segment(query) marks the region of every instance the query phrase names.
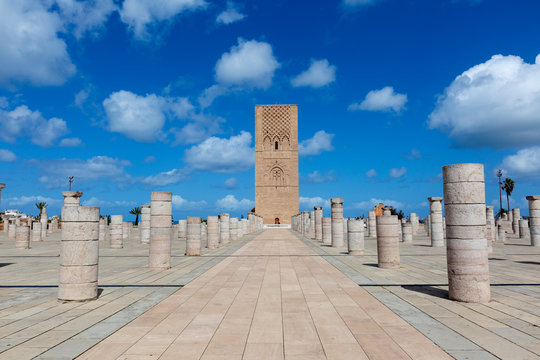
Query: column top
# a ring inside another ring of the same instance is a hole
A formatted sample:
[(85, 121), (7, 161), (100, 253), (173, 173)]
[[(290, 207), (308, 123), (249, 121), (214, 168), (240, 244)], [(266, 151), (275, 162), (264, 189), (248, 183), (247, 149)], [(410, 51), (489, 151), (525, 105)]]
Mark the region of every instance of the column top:
[(343, 203), (344, 201), (344, 199), (342, 198), (332, 198), (330, 199), (331, 203)]
[(0, 190), (6, 187), (5, 183), (0, 183)]
[(427, 197), (428, 201), (432, 202), (437, 201), (442, 201), (443, 199), (443, 197), (428, 197), (428, 199)]
[(314, 206), (314, 210), (322, 210), (323, 207), (321, 206)]
[(526, 199), (529, 200), (540, 200), (540, 195), (529, 195), (531, 196), (526, 196)]

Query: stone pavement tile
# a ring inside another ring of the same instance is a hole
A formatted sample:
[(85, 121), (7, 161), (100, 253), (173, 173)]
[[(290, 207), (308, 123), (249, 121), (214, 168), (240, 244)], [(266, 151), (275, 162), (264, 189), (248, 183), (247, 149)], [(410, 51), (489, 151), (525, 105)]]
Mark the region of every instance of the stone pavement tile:
[(94, 339), (90, 340), (82, 339), (74, 340), (73, 338), (61, 343), (55, 347), (44, 352), (35, 358), (37, 360), (69, 360), (73, 359), (73, 354), (79, 354), (83, 352), (92, 346), (96, 344), (99, 340)]
[(34, 358), (48, 349), (48, 347), (41, 348), (35, 347), (29, 348), (15, 347), (0, 354), (0, 360), (21, 360), (32, 359)]
[(167, 349), (159, 358), (161, 360), (176, 360), (180, 359), (185, 360), (198, 360), (202, 355), (207, 345), (206, 343), (195, 343), (191, 344), (187, 343), (172, 343)]
[(251, 343), (246, 345), (246, 346), (242, 360), (280, 360), (284, 359), (283, 344), (279, 343), (278, 344), (264, 343)]
[(354, 344), (325, 344), (324, 349), (327, 360), (367, 360), (368, 358), (358, 343)]

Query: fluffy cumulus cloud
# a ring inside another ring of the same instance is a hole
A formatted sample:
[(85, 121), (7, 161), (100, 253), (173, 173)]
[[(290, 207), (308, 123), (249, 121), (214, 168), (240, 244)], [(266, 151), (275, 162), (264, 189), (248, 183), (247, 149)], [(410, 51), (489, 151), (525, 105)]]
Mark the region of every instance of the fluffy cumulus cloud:
[(43, 1), (19, 0), (16, 1), (0, 1), (0, 62), (0, 85), (9, 86), (15, 83), (26, 82), (36, 85), (61, 85), (74, 74), (76, 70), (67, 51), (66, 42), (57, 34), (64, 30), (64, 22), (58, 13), (49, 12)]
[(371, 200), (353, 203), (353, 207), (358, 209), (365, 210), (370, 210), (375, 206), (381, 203), (387, 206), (390, 206), (396, 209), (403, 209), (405, 206), (405, 204), (401, 202), (394, 200), (387, 200), (372, 198)]
[(111, 208), (117, 208), (119, 207), (124, 208), (138, 205), (138, 203), (133, 201), (120, 200), (110, 201), (106, 200), (102, 200), (96, 197), (92, 197), (90, 198), (82, 201), (82, 205), (85, 206), (95, 206)]
[(172, 145), (182, 145), (198, 143), (212, 135), (221, 132), (221, 123), (226, 122), (222, 117), (201, 113), (190, 115), (189, 122), (180, 128), (171, 128), (170, 131), (173, 135), (175, 139)]
[(254, 148), (251, 147), (252, 137), (249, 132), (242, 131), (239, 135), (232, 136), (228, 139), (215, 137), (213, 136), (190, 148), (185, 151), (184, 160), (192, 169), (206, 171), (225, 173), (233, 173), (246, 171), (254, 165)]
[(184, 12), (193, 11), (203, 9), (207, 6), (206, 1), (202, 0), (125, 0), (119, 12), (122, 21), (127, 24), (129, 28), (133, 31), (135, 38), (142, 40), (149, 40), (151, 31), (159, 24), (165, 22), (170, 22), (178, 15)]
[(330, 208), (330, 200), (328, 199), (324, 199), (321, 197), (304, 197), (300, 196), (299, 199), (299, 205), (301, 209), (308, 209), (313, 210), (314, 206), (323, 206), (323, 208)]
[(10, 111), (0, 109), (0, 141), (14, 143), (18, 137), (29, 137), (32, 143), (44, 147), (50, 147), (56, 142), (58, 138), (66, 134), (68, 131), (65, 120), (57, 118), (45, 119), (39, 111), (32, 111), (26, 105), (22, 105)]
[(194, 108), (186, 98), (180, 98), (164, 97), (153, 94), (149, 94), (142, 96), (124, 90), (113, 93), (102, 102), (106, 113), (108, 122), (107, 127), (110, 131), (120, 133), (131, 139), (143, 142), (152, 142), (164, 138), (163, 128), (167, 118), (186, 118)]
[(520, 179), (531, 179), (540, 177), (540, 145), (519, 150), (516, 154), (506, 156), (498, 167), (503, 170), (503, 174), (506, 174), (510, 177), (514, 177)]
[(182, 169), (172, 169), (172, 170), (164, 172), (158, 174), (153, 176), (149, 176), (141, 179), (142, 183), (153, 186), (164, 186), (176, 183), (180, 181), (185, 180), (188, 174), (186, 170)]
[(66, 138), (61, 140), (59, 144), (59, 146), (64, 147), (77, 147), (81, 145), (82, 143), (81, 139), (76, 137), (72, 138)]
[(235, 189), (237, 188), (238, 180), (236, 177), (232, 177), (225, 180), (224, 185), (225, 188), (228, 189)]
[(310, 67), (306, 70), (291, 80), (291, 84), (295, 87), (299, 87), (306, 86), (315, 88), (319, 88), (327, 85), (335, 81), (336, 73), (336, 66), (328, 64), (330, 63), (326, 59), (320, 60), (316, 60), (312, 59)]
[(314, 155), (318, 155), (325, 151), (331, 151), (335, 149), (332, 145), (332, 141), (335, 135), (327, 133), (323, 130), (319, 130), (321, 131), (316, 132), (313, 137), (302, 141), (299, 145), (299, 155), (302, 156)]
[(48, 198), (50, 197), (37, 196), (33, 195), (35, 196), (24, 196), (7, 198), (6, 201), (10, 206), (23, 206), (31, 204), (38, 202), (45, 202), (49, 205), (50, 205), (62, 202), (61, 201), (60, 199)]
[(301, 182), (307, 184), (319, 184), (327, 182), (331, 182), (335, 180), (333, 173), (333, 170), (328, 171), (326, 174), (321, 174), (316, 170), (304, 177), (302, 177)]
[(54, 2), (58, 8), (60, 14), (62, 18), (68, 25), (70, 32), (74, 34), (76, 38), (81, 38), (85, 33), (90, 32), (94, 34), (103, 27), (112, 12), (118, 9), (117, 8), (113, 0), (92, 0), (88, 1), (66, 0), (55, 0)]
[(398, 113), (405, 109), (405, 105), (407, 102), (407, 95), (403, 94), (395, 93), (393, 87), (388, 86), (378, 90), (373, 90), (369, 92), (361, 103), (353, 103), (347, 108), (351, 111), (358, 110), (391, 112)]
[(241, 20), (245, 18), (246, 16), (247, 15), (241, 13), (238, 9), (238, 6), (234, 3), (232, 1), (228, 1), (227, 4), (227, 8), (217, 16), (216, 21), (219, 24), (223, 24), (227, 25)]
[(480, 147), (501, 148), (515, 146), (537, 145), (540, 138), (540, 55), (536, 57), (535, 63), (531, 64), (525, 62), (518, 56), (495, 55), (490, 59), (465, 71), (453, 81), (438, 100), (435, 109), (429, 116), (428, 124), (431, 129), (437, 129), (448, 133), (458, 146), (475, 148)]
[(265, 42), (261, 42), (254, 40), (249, 41), (239, 38), (237, 45), (233, 46), (229, 52), (223, 54), (215, 66), (215, 77), (218, 82), (225, 85), (235, 85), (266, 89), (271, 85), (274, 73), (280, 66), (273, 54), (272, 46)]
[(398, 168), (393, 168), (390, 170), (390, 174), (389, 174), (391, 178), (399, 178), (405, 175), (407, 171), (406, 167), (402, 166), (404, 167)]
[(185, 199), (179, 195), (173, 195), (172, 198), (172, 205), (174, 209), (184, 210), (199, 209), (205, 208), (207, 204), (205, 200), (198, 201), (190, 201)]
[(113, 158), (106, 156), (96, 156), (87, 160), (77, 159), (53, 159), (38, 161), (36, 160), (30, 161), (30, 164), (40, 169), (41, 176), (37, 180), (50, 188), (66, 186), (69, 175), (74, 177), (75, 183), (83, 183), (105, 179), (118, 182), (130, 179), (130, 177), (125, 171), (125, 167), (131, 165), (129, 161)]
[(375, 169), (371, 169), (369, 170), (365, 173), (365, 175), (366, 177), (371, 178), (376, 177), (378, 175), (376, 170)]
[(6, 149), (0, 149), (0, 161), (7, 162), (12, 162), (16, 160), (17, 158), (15, 154), (11, 151)]
[(254, 206), (254, 201), (245, 198), (240, 200), (233, 195), (229, 194), (223, 198), (216, 201), (216, 207), (221, 210), (221, 209), (226, 210), (243, 210), (247, 211), (251, 210)]

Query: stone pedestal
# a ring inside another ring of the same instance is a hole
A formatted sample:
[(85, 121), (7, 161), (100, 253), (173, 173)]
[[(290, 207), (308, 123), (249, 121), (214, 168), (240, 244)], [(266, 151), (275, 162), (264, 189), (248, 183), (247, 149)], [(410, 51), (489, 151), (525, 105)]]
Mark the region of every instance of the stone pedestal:
[(456, 164), (443, 167), (443, 184), (445, 205), (447, 240), (447, 256), (449, 287), (449, 297), (453, 300), (468, 302), (488, 302), (490, 298), (490, 290), (487, 241), (485, 232), (486, 228), (486, 218), (484, 172), (483, 164)]
[(412, 235), (416, 235), (418, 231), (419, 223), (419, 218), (417, 214), (415, 213), (410, 213), (409, 218), (409, 219), (411, 226), (412, 231)]
[(226, 213), (222, 213), (219, 215), (220, 221), (220, 244), (228, 244), (230, 241), (230, 214)]
[(328, 245), (328, 246), (332, 245), (331, 223), (331, 218), (326, 217), (322, 217), (322, 241), (324, 245)]
[(187, 236), (186, 245), (186, 256), (201, 256), (201, 217), (191, 217), (187, 216), (187, 229), (186, 238)]
[(230, 235), (230, 239), (231, 241), (235, 241), (238, 240), (238, 218), (230, 218), (230, 222), (229, 224), (230, 228), (229, 229)]
[[(16, 230), (17, 226), (14, 219), (8, 221), (8, 240), (11, 241), (15, 241), (16, 237)], [(43, 237), (42, 238), (43, 240)]]
[(32, 233), (32, 240), (33, 242), (37, 242), (41, 241), (41, 224), (39, 221), (35, 221), (33, 224)]
[(204, 248), (207, 247), (207, 227), (206, 223), (201, 221), (201, 252), (203, 247)]
[(520, 219), (519, 222), (519, 238), (528, 238), (529, 236), (529, 227), (528, 220)]
[(42, 233), (41, 234), (42, 241), (44, 241), (46, 238), (48, 226), (48, 217), (46, 211), (46, 207), (43, 207), (40, 215), (41, 229)]
[(208, 216), (207, 219), (207, 228), (208, 248), (210, 249), (214, 249), (219, 247), (219, 240), (220, 236), (219, 229), (219, 217), (217, 216)]
[(113, 249), (123, 249), (123, 225), (122, 227), (123, 219), (123, 215), (111, 215), (111, 220), (109, 228), (110, 230), (109, 239), (110, 237), (110, 247)]
[(514, 234), (518, 235), (519, 233), (519, 221), (521, 218), (520, 214), (520, 210), (519, 208), (516, 208), (512, 209), (512, 229), (514, 233)]
[(179, 234), (180, 235), (178, 235), (180, 239), (186, 239), (187, 227), (187, 221), (185, 220), (179, 220), (178, 224)]
[(332, 231), (332, 247), (340, 248), (345, 246), (343, 231), (343, 206), (344, 198), (330, 198), (331, 203), (331, 207)]
[(503, 225), (499, 224), (498, 227), (498, 241), (504, 244), (506, 240), (506, 232)]
[(104, 217), (99, 219), (99, 241), (105, 241), (106, 239), (107, 227), (108, 229), (107, 223), (108, 219)]
[(413, 227), (411, 223), (405, 223), (407, 222), (403, 223), (402, 224), (402, 241), (405, 243), (412, 243), (413, 241)]
[(150, 207), (151, 211), (150, 224), (149, 268), (166, 269), (170, 268), (171, 257), (172, 217), (172, 192), (151, 192), (151, 203)]
[(348, 243), (348, 251), (350, 255), (364, 255), (364, 221), (361, 219), (350, 219), (347, 221), (348, 237), (347, 235)]
[(315, 240), (320, 241), (322, 241), (322, 219), (323, 211), (321, 206), (315, 206), (314, 209), (315, 219), (314, 217), (315, 223)]
[(23, 224), (23, 225), (17, 227), (16, 230), (15, 247), (18, 249), (29, 249), (30, 247), (30, 227), (27, 225)]
[(440, 247), (444, 246), (443, 226), (442, 221), (442, 197), (429, 197), (428, 199), (430, 203), (430, 222), (431, 230), (430, 228), (431, 246), (434, 247)]
[(378, 267), (386, 269), (400, 268), (399, 238), (398, 233), (399, 220), (397, 215), (391, 215), (391, 209), (385, 206), (382, 216), (376, 216), (377, 236), (377, 245)]
[(531, 246), (540, 246), (540, 194), (535, 196), (527, 196), (526, 198), (529, 202), (529, 218), (530, 232)]
[(127, 242), (129, 238), (130, 229), (129, 222), (123, 222), (122, 225), (122, 236), (123, 242)]
[(369, 233), (369, 237), (377, 237), (376, 219), (376, 215), (375, 211), (371, 210), (368, 214), (368, 223)]
[(62, 209), (62, 233), (60, 263), (60, 277), (58, 293), (58, 299), (64, 301), (84, 301), (98, 298), (98, 270), (99, 248), (99, 225), (100, 211), (99, 207), (90, 207), (80, 206), (81, 192), (71, 191), (66, 191), (62, 193), (64, 197), (64, 205)]

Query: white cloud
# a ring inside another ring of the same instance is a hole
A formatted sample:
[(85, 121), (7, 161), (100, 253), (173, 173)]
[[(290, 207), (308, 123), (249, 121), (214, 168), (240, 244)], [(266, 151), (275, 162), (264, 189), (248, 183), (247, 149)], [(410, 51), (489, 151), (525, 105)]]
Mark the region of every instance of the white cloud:
[(76, 38), (80, 39), (86, 32), (93, 31), (95, 36), (97, 30), (102, 28), (112, 12), (118, 9), (112, 0), (95, 0), (87, 1), (65, 0), (54, 0), (59, 9), (62, 19), (69, 24), (68, 29), (74, 34)]
[(131, 139), (143, 142), (151, 142), (165, 138), (163, 130), (167, 117), (176, 118), (183, 118), (187, 117), (194, 107), (186, 98), (161, 97), (154, 94), (149, 94), (142, 96), (123, 90), (113, 93), (102, 102), (108, 119), (108, 130), (120, 133)]
[(329, 209), (330, 207), (330, 200), (328, 199), (324, 199), (320, 197), (304, 197), (300, 196), (299, 199), (299, 205), (301, 209), (309, 209), (310, 211), (316, 206), (323, 206), (323, 208), (325, 208)]
[(403, 209), (405, 206), (405, 204), (395, 200), (387, 200), (372, 198), (371, 200), (353, 203), (353, 207), (358, 209), (367, 210), (371, 210), (372, 208), (380, 203), (382, 203), (387, 206), (390, 206), (396, 209)]
[(15, 1), (0, 1), (0, 52), (0, 85), (7, 86), (22, 82), (28, 82), (34, 85), (61, 85), (77, 71), (68, 54), (65, 41), (59, 37), (58, 33), (64, 30), (64, 24), (59, 14), (48, 11), (42, 1), (22, 0)]
[(173, 195), (172, 198), (172, 205), (174, 209), (181, 209), (185, 210), (196, 209), (200, 209), (206, 207), (207, 203), (207, 202), (203, 200), (199, 201), (190, 201), (186, 200), (179, 195)]
[(326, 174), (321, 174), (316, 170), (311, 173), (310, 173), (304, 178), (302, 178), (302, 183), (311, 184), (318, 184), (326, 182), (330, 182), (334, 181), (333, 170), (328, 171)]
[(376, 177), (378, 175), (375, 169), (372, 169), (368, 170), (365, 174), (366, 177), (371, 178)]
[(237, 187), (238, 179), (234, 177), (230, 177), (232, 178), (228, 178), (224, 183), (224, 187), (227, 189), (236, 189)]
[(522, 178), (526, 179), (533, 178), (538, 178), (540, 175), (540, 145), (519, 150), (516, 154), (510, 155), (505, 157), (502, 162), (497, 168), (502, 169), (504, 174), (510, 177)]
[(183, 169), (172, 169), (172, 170), (164, 172), (158, 174), (153, 176), (149, 176), (142, 179), (141, 180), (142, 183), (154, 186), (163, 186), (175, 183), (185, 179), (187, 175), (187, 171)]
[(223, 54), (216, 64), (215, 69), (215, 77), (218, 82), (225, 85), (235, 85), (266, 89), (271, 85), (275, 70), (281, 66), (274, 56), (271, 45), (265, 42), (259, 42), (255, 40), (248, 41), (238, 38), (238, 45), (233, 46), (229, 52)]
[(407, 171), (406, 167), (402, 166), (404, 167), (398, 168), (392, 168), (390, 171), (390, 177), (394, 178), (398, 178), (403, 176), (405, 175)]
[(43, 147), (49, 147), (53, 145), (59, 137), (65, 135), (68, 131), (64, 120), (57, 118), (53, 118), (46, 120), (39, 111), (32, 111), (25, 105), (21, 105), (11, 111), (0, 110), (0, 140), (10, 143), (14, 143), (18, 137), (30, 137), (32, 143), (36, 144)]
[(243, 199), (239, 200), (233, 195), (229, 194), (223, 198), (216, 201), (216, 205), (219, 209), (228, 210), (243, 210), (250, 211), (254, 206), (254, 201), (247, 199)]
[(231, 1), (227, 1), (227, 8), (217, 16), (216, 21), (219, 24), (223, 24), (227, 25), (241, 20), (245, 18), (247, 16), (244, 14), (240, 13), (238, 9), (237, 10), (237, 5)]
[(60, 141), (59, 146), (64, 147), (76, 147), (81, 145), (82, 143), (81, 139), (76, 137), (72, 138), (65, 138)]
[(87, 206), (112, 207), (120, 207), (127, 208), (138, 205), (136, 202), (123, 200), (110, 201), (98, 199), (97, 197), (91, 197), (90, 199), (86, 200), (82, 200), (82, 204), (83, 206)]
[(388, 86), (378, 90), (373, 90), (368, 93), (365, 98), (360, 104), (356, 103), (349, 105), (348, 110), (352, 111), (356, 110), (377, 111), (382, 111), (399, 113), (405, 109), (405, 105), (407, 101), (407, 95), (403, 94), (395, 93), (393, 87)]
[(210, 87), (204, 90), (202, 94), (198, 97), (198, 101), (201, 107), (205, 108), (211, 105), (216, 98), (224, 95), (231, 90), (227, 87), (219, 84), (215, 84)]
[(82, 89), (84, 90), (80, 90), (75, 96), (74, 101), (77, 106), (80, 107), (85, 103), (88, 98), (90, 91), (87, 89)]
[(207, 4), (204, 0), (125, 0), (119, 13), (122, 21), (127, 24), (129, 28), (133, 31), (135, 37), (140, 40), (150, 40), (150, 31), (160, 23), (166, 21), (172, 21), (178, 14), (189, 11), (193, 11), (206, 8)]
[(58, 203), (62, 200), (47, 197), (39, 196), (19, 196), (21, 197), (17, 197), (7, 198), (6, 201), (10, 206), (23, 206), (34, 203), (39, 202), (45, 202), (49, 205), (57, 203)]
[(318, 155), (325, 151), (330, 151), (334, 150), (332, 143), (335, 134), (331, 134), (327, 133), (323, 130), (319, 130), (312, 138), (300, 142), (299, 147), (299, 156)]
[(402, 154), (402, 156), (410, 160), (421, 159), (422, 157), (422, 155), (420, 151), (414, 148), (413, 148), (409, 154)]
[(0, 161), (7, 162), (12, 162), (16, 160), (17, 158), (17, 157), (12, 151), (5, 149), (0, 149)]
[(454, 80), (438, 100), (435, 109), (429, 116), (428, 124), (431, 129), (437, 129), (448, 133), (457, 145), (468, 147), (488, 147), (499, 148), (517, 146), (537, 145), (540, 138), (540, 55), (537, 56), (534, 64), (525, 63), (519, 56), (509, 56), (495, 55), (489, 60), (465, 71)]
[(104, 179), (109, 179), (113, 181), (123, 181), (129, 179), (129, 175), (124, 170), (125, 167), (131, 165), (129, 161), (113, 158), (106, 156), (96, 156), (87, 160), (75, 159), (52, 159), (40, 161), (31, 161), (31, 165), (38, 167), (43, 175), (37, 180), (41, 183), (47, 184), (50, 188), (66, 186), (68, 177), (74, 176), (75, 183), (82, 183)]
[(155, 156), (151, 155), (144, 157), (144, 162), (147, 163), (151, 163), (155, 162), (156, 159)]
[(228, 139), (215, 137), (211, 137), (185, 151), (184, 160), (192, 168), (198, 170), (227, 173), (233, 173), (246, 171), (254, 165), (254, 149), (251, 147), (252, 137), (249, 132), (241, 131), (240, 135), (232, 136)]
[(175, 139), (172, 145), (187, 144), (192, 144), (197, 143), (205, 139), (214, 134), (221, 132), (220, 124), (226, 121), (223, 118), (206, 114), (199, 113), (190, 115), (190, 122), (185, 125), (181, 128), (173, 128), (169, 131), (174, 135)]
[(323, 87), (335, 81), (336, 74), (336, 66), (330, 65), (327, 59), (317, 60), (311, 59), (311, 64), (309, 68), (291, 80), (291, 84), (295, 87), (309, 86), (315, 88)]

